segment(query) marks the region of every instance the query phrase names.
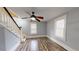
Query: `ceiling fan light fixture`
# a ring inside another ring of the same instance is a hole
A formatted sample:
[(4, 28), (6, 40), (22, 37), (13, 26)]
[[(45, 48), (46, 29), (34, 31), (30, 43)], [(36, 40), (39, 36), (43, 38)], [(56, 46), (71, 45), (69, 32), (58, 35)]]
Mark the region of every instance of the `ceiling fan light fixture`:
[(31, 20), (35, 21), (37, 20), (33, 17), (31, 17)]
[[(33, 11), (32, 13), (29, 18), (30, 18), (31, 21), (36, 21), (40, 22), (42, 18), (43, 19), (45, 18), (42, 16), (35, 16)], [(27, 19), (27, 17), (23, 17), (25, 18), (21, 18), (23, 19)]]

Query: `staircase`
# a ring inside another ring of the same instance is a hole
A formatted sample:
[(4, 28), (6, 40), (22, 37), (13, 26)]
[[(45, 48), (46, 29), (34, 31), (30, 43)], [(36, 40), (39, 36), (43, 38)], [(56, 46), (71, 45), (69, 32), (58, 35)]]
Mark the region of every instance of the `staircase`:
[(11, 32), (15, 35), (19, 37), (20, 38), (20, 42), (22, 42), (26, 40), (26, 34), (24, 33), (23, 32), (19, 26), (17, 24), (13, 18), (13, 17), (10, 13), (7, 8), (4, 8), (0, 7), (0, 25), (2, 26)]

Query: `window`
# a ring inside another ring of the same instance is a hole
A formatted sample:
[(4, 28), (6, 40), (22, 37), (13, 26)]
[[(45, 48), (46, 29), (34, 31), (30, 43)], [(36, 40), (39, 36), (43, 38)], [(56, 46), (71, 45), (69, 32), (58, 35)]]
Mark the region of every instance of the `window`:
[(64, 19), (57, 20), (55, 24), (56, 26), (55, 30), (55, 34), (57, 37), (64, 38), (64, 33), (65, 23), (65, 19), (63, 18)]
[(31, 34), (37, 34), (37, 26), (36, 22), (31, 22)]

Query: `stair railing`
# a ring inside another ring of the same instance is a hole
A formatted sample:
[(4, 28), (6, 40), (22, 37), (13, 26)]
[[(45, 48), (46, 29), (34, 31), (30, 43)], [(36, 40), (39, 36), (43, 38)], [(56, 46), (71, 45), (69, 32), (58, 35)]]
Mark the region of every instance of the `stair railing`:
[(7, 9), (8, 8), (2, 7), (4, 8), (0, 7), (0, 24), (2, 25), (9, 30), (20, 37), (21, 37), (21, 32), (20, 28), (15, 21)]

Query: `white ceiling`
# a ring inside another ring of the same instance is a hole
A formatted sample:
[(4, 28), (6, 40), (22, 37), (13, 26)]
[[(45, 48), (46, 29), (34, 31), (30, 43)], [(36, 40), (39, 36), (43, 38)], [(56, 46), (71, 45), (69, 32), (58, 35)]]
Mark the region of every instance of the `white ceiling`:
[(47, 21), (56, 17), (64, 13), (69, 11), (70, 10), (74, 8), (75, 7), (8, 7), (11, 9), (19, 16), (22, 17), (29, 17), (29, 16), (25, 11), (29, 12), (31, 14), (32, 11), (36, 12), (35, 13), (35, 15), (42, 16), (44, 17), (44, 21)]

